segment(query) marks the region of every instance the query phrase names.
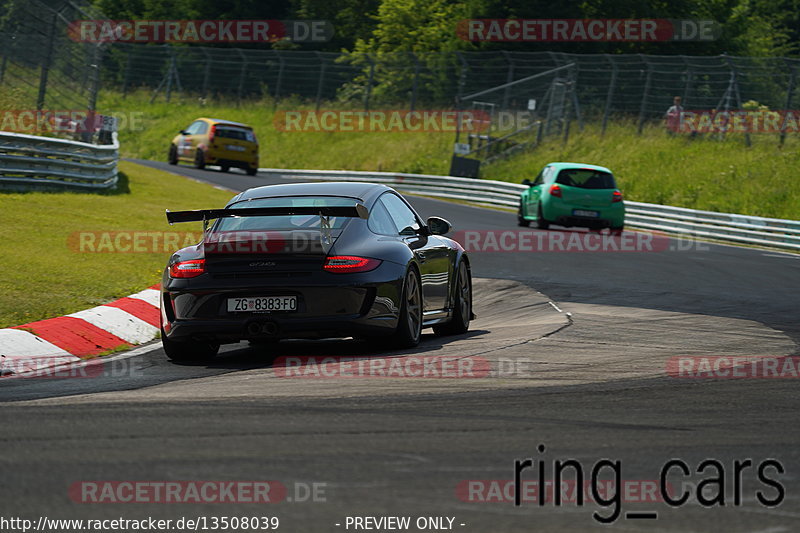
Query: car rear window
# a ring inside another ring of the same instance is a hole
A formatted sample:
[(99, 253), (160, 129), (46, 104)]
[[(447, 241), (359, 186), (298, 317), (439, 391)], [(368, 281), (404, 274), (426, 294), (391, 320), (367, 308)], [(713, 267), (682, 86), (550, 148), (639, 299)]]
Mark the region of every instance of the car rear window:
[(222, 127), (218, 126), (215, 130), (216, 136), (223, 138), (235, 139), (244, 141), (255, 142), (255, 134), (250, 130), (241, 128), (227, 127)]
[(607, 172), (590, 169), (565, 169), (560, 172), (555, 182), (563, 185), (587, 189), (617, 189), (613, 175)]
[[(274, 230), (316, 230), (320, 228), (320, 215), (289, 215), (287, 216), (267, 216), (232, 218), (220, 218), (214, 228), (214, 231), (251, 231)], [(281, 197), (256, 199), (242, 202), (232, 205), (229, 209), (264, 207), (287, 207), (352, 206), (360, 200), (355, 198), (341, 197), (308, 196), (300, 197)], [(338, 230), (342, 228), (349, 217), (330, 217), (330, 225), (332, 230)]]

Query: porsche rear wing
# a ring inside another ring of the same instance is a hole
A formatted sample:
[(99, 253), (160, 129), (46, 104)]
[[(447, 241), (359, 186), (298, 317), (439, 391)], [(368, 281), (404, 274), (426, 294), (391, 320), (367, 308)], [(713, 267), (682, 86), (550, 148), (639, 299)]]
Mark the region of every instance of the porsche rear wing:
[(261, 207), (253, 208), (196, 210), (171, 212), (167, 209), (166, 216), (169, 224), (197, 221), (201, 221), (205, 223), (210, 220), (227, 217), (283, 216), (302, 215), (317, 215), (321, 217), (346, 217), (368, 219), (368, 209), (362, 204), (356, 203), (352, 206), (323, 206), (315, 207), (311, 206), (295, 207)]

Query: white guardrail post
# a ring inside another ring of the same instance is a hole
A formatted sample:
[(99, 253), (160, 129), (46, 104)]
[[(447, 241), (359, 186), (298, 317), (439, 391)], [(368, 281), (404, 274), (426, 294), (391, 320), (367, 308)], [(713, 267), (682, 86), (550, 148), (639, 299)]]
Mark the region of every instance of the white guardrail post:
[(70, 140), (6, 132), (0, 132), (0, 189), (8, 190), (65, 189), (99, 190), (111, 188), (116, 185), (118, 177), (119, 146), (116, 133), (111, 134), (112, 144), (100, 145)]
[[(626, 201), (626, 226), (631, 227), (693, 236), (745, 244), (752, 244), (800, 251), (800, 221), (758, 217), (727, 213), (721, 213), (630, 201)], [(489, 180), (444, 176), (385, 172), (380, 172), (279, 169), (261, 168), (260, 174), (286, 178), (328, 181), (343, 181), (383, 183), (400, 191), (507, 208), (516, 208), (519, 204), (519, 194), (528, 187), (518, 184)]]

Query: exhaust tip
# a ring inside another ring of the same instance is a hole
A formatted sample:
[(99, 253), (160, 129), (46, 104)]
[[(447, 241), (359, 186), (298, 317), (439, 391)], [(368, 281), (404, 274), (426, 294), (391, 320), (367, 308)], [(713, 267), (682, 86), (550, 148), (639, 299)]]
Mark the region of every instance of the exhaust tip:
[(258, 336), (274, 336), (278, 331), (278, 326), (273, 322), (266, 322), (262, 323), (256, 322), (251, 322), (247, 324), (246, 329), (248, 335), (253, 337)]

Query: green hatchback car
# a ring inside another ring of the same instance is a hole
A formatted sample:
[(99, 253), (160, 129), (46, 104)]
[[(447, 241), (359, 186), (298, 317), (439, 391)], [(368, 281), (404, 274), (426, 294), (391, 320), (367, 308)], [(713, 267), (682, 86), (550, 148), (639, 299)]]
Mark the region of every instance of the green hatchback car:
[(625, 210), (622, 193), (617, 187), (612, 171), (604, 167), (579, 163), (554, 162), (545, 166), (533, 181), (526, 179), (521, 183), (529, 187), (521, 193), (518, 215), (518, 224), (526, 228), (533, 221), (539, 229), (546, 229), (552, 224), (567, 227), (585, 227), (595, 231), (609, 228), (612, 234), (621, 234), (624, 227)]

